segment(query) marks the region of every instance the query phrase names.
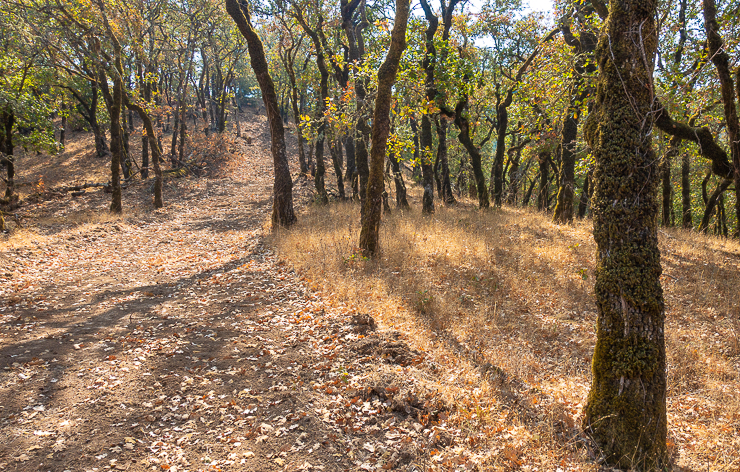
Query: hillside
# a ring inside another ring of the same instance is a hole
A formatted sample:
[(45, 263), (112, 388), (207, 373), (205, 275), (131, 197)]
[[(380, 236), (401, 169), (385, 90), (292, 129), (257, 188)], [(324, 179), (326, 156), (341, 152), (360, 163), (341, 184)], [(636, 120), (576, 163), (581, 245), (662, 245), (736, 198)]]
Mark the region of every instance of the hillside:
[[(411, 211), (386, 214), (381, 229), (382, 256), (376, 261), (365, 260), (356, 249), (360, 207), (349, 203), (312, 206), (310, 181), (296, 181), (299, 223), (293, 230), (269, 233), (271, 167), (264, 116), (243, 124), (254, 144), (231, 137), (198, 145), (207, 164), (205, 176), (167, 180), (163, 210), (150, 209), (149, 182), (134, 181), (124, 192), (124, 216), (107, 214), (108, 195), (96, 188), (77, 198), (48, 191), (71, 183), (104, 180), (105, 163), (92, 157), (88, 136), (79, 133), (61, 156), (29, 155), (19, 159), (19, 177), (25, 197), (39, 202), (20, 209), (22, 226), (0, 240), (0, 396), (0, 469), (5, 470), (170, 470), (599, 470), (598, 459), (580, 428), (581, 410), (590, 382), (590, 358), (594, 344), (595, 309), (592, 294), (595, 249), (588, 220), (557, 227), (543, 214), (511, 207), (481, 212), (470, 202), (437, 209), (434, 217), (421, 217), (419, 189), (411, 189)], [(660, 233), (667, 315), (669, 439), (678, 470), (736, 470), (740, 463), (740, 315), (737, 293), (740, 246), (735, 242), (664, 228)]]

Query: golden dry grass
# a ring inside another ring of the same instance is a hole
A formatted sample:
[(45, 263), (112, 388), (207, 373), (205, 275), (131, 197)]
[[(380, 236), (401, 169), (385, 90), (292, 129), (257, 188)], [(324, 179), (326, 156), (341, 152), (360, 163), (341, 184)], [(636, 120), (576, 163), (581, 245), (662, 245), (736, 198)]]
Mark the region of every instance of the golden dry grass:
[[(277, 232), (273, 238), (279, 252), (317, 288), (336, 296), (373, 315), (384, 328), (402, 331), (441, 368), (431, 380), (456, 407), (455, 421), (465, 425), (466, 445), (486, 470), (504, 468), (520, 463), (536, 470), (553, 470), (558, 466), (568, 466), (569, 470), (595, 468), (578, 432), (590, 380), (590, 361), (595, 341), (595, 306), (593, 295), (595, 248), (589, 219), (569, 226), (554, 225), (546, 215), (525, 209), (508, 207), (489, 211), (476, 211), (470, 202), (449, 208), (438, 205), (434, 216), (421, 216), (418, 203), (413, 211), (385, 216), (381, 228), (381, 254), (376, 261), (363, 260), (356, 248), (359, 231), (359, 206), (348, 203), (307, 209), (293, 230)], [(740, 284), (740, 244), (676, 229), (660, 229), (667, 320), (669, 444), (680, 466), (698, 470), (737, 470), (740, 463), (740, 378), (740, 326), (737, 289)]]

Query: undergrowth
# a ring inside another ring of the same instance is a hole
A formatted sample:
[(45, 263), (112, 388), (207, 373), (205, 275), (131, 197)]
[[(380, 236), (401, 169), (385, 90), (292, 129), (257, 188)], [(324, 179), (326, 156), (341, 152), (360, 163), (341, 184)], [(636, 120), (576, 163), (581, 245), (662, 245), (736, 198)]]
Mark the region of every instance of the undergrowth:
[[(280, 253), (318, 290), (332, 293), (375, 317), (383, 328), (402, 331), (443, 370), (432, 380), (456, 409), (455, 421), (468, 423), (463, 446), (479, 453), (483, 468), (531, 467), (552, 470), (559, 466), (590, 470), (596, 463), (580, 430), (583, 406), (590, 384), (590, 362), (595, 340), (596, 311), (593, 295), (595, 250), (590, 219), (567, 226), (553, 225), (548, 215), (525, 209), (508, 207), (478, 212), (471, 203), (448, 207), (438, 205), (435, 215), (421, 216), (418, 203), (411, 211), (386, 214), (381, 225), (381, 252), (376, 260), (365, 259), (357, 248), (359, 229), (359, 205), (338, 202), (326, 207), (309, 206), (293, 229), (275, 232), (272, 238)], [(669, 445), (679, 466), (715, 470), (736, 470), (740, 463), (736, 451), (740, 449), (740, 325), (737, 289), (739, 285), (740, 247), (737, 242), (713, 238), (678, 229), (660, 229), (660, 236), (666, 309), (666, 336), (668, 359)]]

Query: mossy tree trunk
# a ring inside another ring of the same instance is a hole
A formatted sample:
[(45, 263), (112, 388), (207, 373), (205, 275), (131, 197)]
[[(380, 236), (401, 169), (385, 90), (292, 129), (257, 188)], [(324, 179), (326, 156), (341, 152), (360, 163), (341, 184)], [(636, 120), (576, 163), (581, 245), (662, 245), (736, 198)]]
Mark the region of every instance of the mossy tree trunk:
[(390, 113), (392, 94), (392, 88), (395, 82), (401, 56), (406, 47), (406, 33), (410, 7), (410, 0), (396, 0), (396, 12), (389, 51), (377, 74), (377, 94), (373, 119), (369, 177), (368, 181), (367, 194), (363, 207), (362, 222), (359, 245), (364, 254), (371, 257), (377, 254), (379, 246), (379, 229), (384, 181), (383, 165), (385, 160), (387, 141), (390, 130)]
[(290, 227), (296, 220), (293, 205), (292, 190), (293, 186), (288, 165), (283, 125), (279, 110), (274, 84), (270, 75), (262, 42), (252, 26), (250, 14), (247, 4), (238, 0), (226, 0), (226, 8), (228, 13), (234, 20), (241, 33), (246, 38), (250, 58), (250, 62), (260, 87), (271, 131), (271, 148), (274, 172), (272, 224), (274, 229), (279, 226)]
[(607, 463), (616, 467), (643, 470), (662, 470), (668, 466), (666, 439), (666, 366), (664, 332), (665, 307), (660, 282), (661, 269), (657, 235), (657, 191), (659, 170), (651, 144), (652, 127), (657, 105), (653, 92), (653, 72), (657, 41), (656, 26), (657, 0), (624, 0), (609, 3), (609, 14), (596, 51), (599, 70), (596, 104), (586, 123), (586, 137), (595, 155), (594, 188), (592, 202), (597, 258), (595, 293), (597, 305), (597, 338), (592, 367), (593, 379), (585, 410), (584, 426), (602, 451)]

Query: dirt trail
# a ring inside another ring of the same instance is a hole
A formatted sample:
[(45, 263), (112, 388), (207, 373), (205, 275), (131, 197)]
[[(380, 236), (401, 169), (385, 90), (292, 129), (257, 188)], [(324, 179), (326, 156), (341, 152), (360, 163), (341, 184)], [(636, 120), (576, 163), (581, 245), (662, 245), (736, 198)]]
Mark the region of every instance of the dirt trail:
[[(315, 293), (263, 243), (263, 226), (270, 215), (271, 167), (264, 122), (256, 122), (247, 132), (259, 137), (254, 144), (239, 143), (242, 161), (234, 164), (226, 177), (181, 179), (166, 185), (164, 210), (146, 210), (149, 183), (134, 184), (124, 192), (124, 203), (146, 209), (135, 215), (71, 224), (63, 218), (72, 214), (104, 214), (109, 195), (93, 191), (75, 200), (50, 201), (29, 210), (48, 219), (24, 240), (0, 243), (0, 470), (18, 471), (169, 470), (412, 470), (428, 461), (427, 450), (452, 447), (443, 404), (412, 381), (408, 369), (423, 369), (422, 356), (408, 348), (399, 333), (378, 333), (370, 318), (359, 316), (329, 295)], [(309, 198), (298, 184), (297, 201)], [(469, 458), (460, 458), (458, 467), (470, 466)]]

